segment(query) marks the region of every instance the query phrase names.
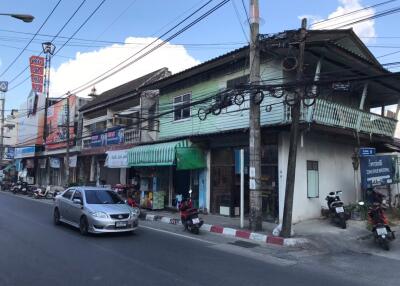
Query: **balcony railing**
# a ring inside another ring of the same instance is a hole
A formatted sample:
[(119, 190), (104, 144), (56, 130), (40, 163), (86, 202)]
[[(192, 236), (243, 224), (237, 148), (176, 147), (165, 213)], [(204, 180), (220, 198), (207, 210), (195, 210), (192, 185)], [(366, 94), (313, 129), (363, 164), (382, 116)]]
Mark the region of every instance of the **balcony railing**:
[(140, 130), (137, 128), (133, 129), (129, 129), (124, 131), (124, 141), (126, 144), (131, 143), (138, 143), (140, 140)]
[(370, 134), (377, 134), (392, 137), (395, 131), (397, 120), (385, 117), (340, 104), (321, 99), (317, 99), (315, 105), (309, 108), (304, 108), (308, 111), (303, 113), (303, 119), (309, 121), (313, 121), (320, 124), (343, 128), (347, 128)]

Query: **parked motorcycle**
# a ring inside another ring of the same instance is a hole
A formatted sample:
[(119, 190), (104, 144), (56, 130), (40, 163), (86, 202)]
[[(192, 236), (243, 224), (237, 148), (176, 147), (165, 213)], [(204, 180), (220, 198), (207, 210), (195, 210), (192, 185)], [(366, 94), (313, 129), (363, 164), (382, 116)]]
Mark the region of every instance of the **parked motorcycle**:
[(199, 211), (195, 208), (193, 208), (193, 203), (191, 198), (191, 194), (192, 192), (190, 189), (189, 194), (189, 198), (185, 200), (182, 201), (179, 205), (180, 214), (182, 225), (184, 226), (185, 230), (187, 230), (195, 234), (199, 234), (199, 231), (204, 222), (201, 218), (198, 217)]
[(36, 188), (34, 191), (33, 197), (36, 199), (49, 199), (53, 198), (54, 193), (51, 193), (50, 190), (50, 186), (45, 187), (47, 188)]
[[(383, 249), (388, 251), (390, 249), (389, 242), (395, 239), (395, 235), (388, 224), (388, 220), (384, 213), (383, 206), (379, 203), (376, 202), (369, 206), (368, 211), (368, 220), (372, 227), (372, 232), (374, 236), (374, 241), (380, 245)], [(360, 205), (364, 205), (364, 202), (359, 202)]]
[(18, 181), (12, 188), (12, 192), (15, 194), (19, 193), (25, 195), (27, 195), (28, 191), (28, 186), (27, 182)]
[(334, 192), (330, 192), (326, 198), (327, 203), (329, 210), (329, 218), (330, 216), (332, 222), (338, 225), (342, 228), (344, 229), (347, 227), (346, 220), (346, 214), (344, 208), (344, 203), (341, 201), (340, 196), (342, 193), (342, 191), (338, 191)]

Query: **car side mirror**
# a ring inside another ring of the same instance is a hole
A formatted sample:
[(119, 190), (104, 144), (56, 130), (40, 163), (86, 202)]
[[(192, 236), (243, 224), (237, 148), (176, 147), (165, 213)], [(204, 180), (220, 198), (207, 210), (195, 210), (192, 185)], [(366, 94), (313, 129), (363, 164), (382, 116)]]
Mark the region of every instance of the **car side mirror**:
[(82, 200), (81, 199), (75, 198), (74, 200), (73, 198), (73, 203), (76, 204), (82, 205)]

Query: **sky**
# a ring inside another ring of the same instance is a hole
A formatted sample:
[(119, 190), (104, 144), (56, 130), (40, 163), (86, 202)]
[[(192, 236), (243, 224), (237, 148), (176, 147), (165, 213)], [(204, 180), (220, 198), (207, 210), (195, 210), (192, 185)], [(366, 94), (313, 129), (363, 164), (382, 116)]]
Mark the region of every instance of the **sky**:
[[(57, 54), (52, 58), (50, 96), (59, 97), (70, 91), (79, 90), (78, 96), (87, 96), (93, 86), (100, 93), (162, 67), (167, 67), (175, 73), (240, 47), (247, 43), (249, 30), (245, 7), (248, 11), (249, 0), (232, 0), (225, 5), (154, 52), (135, 62), (106, 80), (93, 84), (90, 81), (129, 57), (133, 60), (138, 57), (133, 55), (152, 42), (156, 45), (164, 42), (171, 34), (158, 38), (197, 8), (208, 2), (208, 0), (106, 0), (68, 43), (63, 45), (77, 30), (103, 0), (62, 0), (39, 32), (21, 55), (17, 57), (39, 29), (59, 0), (2, 0), (0, 4), (0, 13), (20, 13), (33, 15), (36, 19), (31, 23), (26, 23), (7, 16), (0, 16), (0, 75), (0, 80), (9, 81), (9, 90), (6, 94), (6, 110), (20, 107), (26, 100), (31, 88), (29, 69), (26, 70), (30, 55), (40, 55), (42, 42), (49, 41), (56, 35), (78, 7), (84, 2), (79, 10), (54, 41)], [(324, 19), (337, 17), (346, 13), (383, 2), (383, 0), (260, 0), (261, 33), (265, 34), (299, 28), (301, 17), (307, 17), (311, 29), (324, 29), (335, 28), (349, 21), (368, 15), (376, 15), (389, 8), (400, 7), (400, 1), (395, 1), (373, 8), (318, 24), (314, 24)], [(397, 21), (400, 12), (358, 24), (352, 27), (381, 63), (400, 62), (400, 34)], [(222, 1), (214, 0), (202, 10), (203, 12)], [(399, 71), (395, 66), (391, 71)]]

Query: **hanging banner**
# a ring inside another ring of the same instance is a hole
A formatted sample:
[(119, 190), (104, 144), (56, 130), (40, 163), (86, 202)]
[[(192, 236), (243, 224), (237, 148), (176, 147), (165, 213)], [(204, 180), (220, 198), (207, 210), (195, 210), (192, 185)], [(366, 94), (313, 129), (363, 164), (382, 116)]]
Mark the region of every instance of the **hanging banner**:
[(46, 158), (41, 158), (43, 159), (38, 159), (39, 168), (41, 169), (45, 169), (46, 167)]
[(32, 86), (32, 90), (36, 92), (41, 93), (43, 92), (43, 82), (45, 59), (44, 57), (35, 56), (31, 56), (29, 59), (30, 65), (31, 78)]
[(124, 129), (122, 128), (119, 129), (110, 131), (107, 132), (107, 145), (118, 144), (120, 144), (124, 143)]
[(60, 168), (61, 164), (60, 160), (61, 159), (52, 157), (50, 158), (49, 159), (50, 163), (50, 167), (52, 168), (56, 168), (56, 169)]
[(46, 139), (46, 150), (51, 150), (60, 148), (64, 148), (68, 145), (66, 144), (67, 136), (67, 105), (69, 100), (69, 125), (70, 123), (69, 131), (70, 141), (70, 146), (72, 146), (75, 138), (74, 129), (75, 108), (76, 104), (76, 95), (71, 95), (68, 101), (66, 99), (59, 101), (53, 105), (48, 108), (47, 121), (47, 126), (50, 131)]
[(128, 166), (128, 150), (118, 150), (116, 151), (110, 151), (106, 152), (107, 154), (106, 163), (105, 161), (105, 166), (109, 168), (127, 168)]
[(123, 128), (118, 128), (118, 129), (107, 131), (106, 133), (96, 134), (92, 134), (90, 143), (91, 147), (100, 147), (109, 145), (122, 144), (124, 143), (124, 133), (125, 129)]
[(77, 155), (72, 155), (74, 156), (70, 156), (69, 159), (69, 167), (72, 168), (76, 168), (77, 166)]

